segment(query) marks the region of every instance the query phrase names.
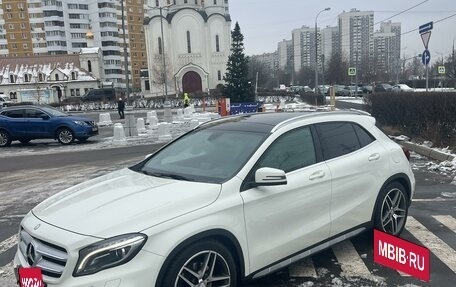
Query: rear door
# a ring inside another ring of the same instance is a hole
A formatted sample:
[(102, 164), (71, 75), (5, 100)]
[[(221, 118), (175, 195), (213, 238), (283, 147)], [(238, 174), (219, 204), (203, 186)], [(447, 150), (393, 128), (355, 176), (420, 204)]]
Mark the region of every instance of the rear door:
[(6, 127), (9, 131), (12, 137), (15, 138), (23, 137), (27, 132), (27, 126), (28, 122), (27, 121), (24, 117), (25, 109), (20, 108), (12, 110), (4, 111), (1, 114), (9, 118), (9, 120), (6, 124)]
[(254, 182), (254, 173), (258, 168), (265, 167), (277, 168), (286, 171), (287, 184), (278, 186), (246, 187), (241, 193), (244, 204), (244, 212), (250, 258), (251, 270), (258, 270), (287, 256), (293, 254), (327, 238), (329, 234), (330, 220), (329, 214), (331, 190), (331, 180), (329, 170), (325, 163), (319, 158), (310, 127), (304, 127), (287, 132), (276, 139), (265, 152), (247, 177), (246, 182)]
[(387, 167), (387, 163), (385, 163), (387, 152), (379, 142), (359, 124), (350, 122), (330, 122), (315, 125), (321, 144), (326, 163), (330, 170), (332, 180), (331, 223), (331, 236), (333, 236), (370, 221), (374, 205)]

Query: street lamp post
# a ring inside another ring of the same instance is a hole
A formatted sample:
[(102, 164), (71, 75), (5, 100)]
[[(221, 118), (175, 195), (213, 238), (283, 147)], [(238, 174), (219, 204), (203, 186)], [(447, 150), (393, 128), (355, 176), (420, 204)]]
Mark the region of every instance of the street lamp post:
[(317, 93), (318, 85), (318, 41), (317, 24), (318, 17), (322, 12), (327, 11), (328, 11), (332, 8), (328, 7), (318, 12), (315, 19), (315, 93)]

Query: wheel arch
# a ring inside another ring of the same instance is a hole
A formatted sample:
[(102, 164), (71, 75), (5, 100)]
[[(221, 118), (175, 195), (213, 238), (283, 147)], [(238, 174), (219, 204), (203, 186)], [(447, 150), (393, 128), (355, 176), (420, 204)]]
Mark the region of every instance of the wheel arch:
[(161, 267), (156, 281), (156, 286), (161, 286), (163, 280), (166, 272), (174, 257), (185, 248), (196, 242), (209, 239), (219, 241), (230, 250), (237, 264), (236, 265), (239, 269), (239, 276), (238, 280), (242, 280), (245, 276), (245, 265), (244, 258), (241, 246), (235, 236), (230, 232), (226, 230), (222, 229), (214, 229), (199, 233), (188, 238), (182, 242), (176, 247), (172, 251), (167, 257), (165, 261)]
[(407, 196), (408, 202), (408, 206), (410, 206), (412, 200), (411, 197), (411, 183), (409, 177), (404, 173), (398, 173), (388, 178), (383, 184), (380, 189), (376, 199), (374, 209), (371, 217), (371, 221), (374, 222), (374, 217), (377, 211), (378, 205), (377, 203), (379, 199), (380, 193), (381, 190), (389, 184), (393, 182), (397, 182), (404, 186)]

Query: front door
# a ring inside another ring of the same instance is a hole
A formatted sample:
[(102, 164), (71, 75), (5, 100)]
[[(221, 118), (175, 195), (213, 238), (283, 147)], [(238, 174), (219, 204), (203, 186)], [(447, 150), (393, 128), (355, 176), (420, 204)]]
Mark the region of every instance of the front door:
[[(251, 270), (256, 271), (268, 265), (281, 260), (285, 256), (293, 254), (313, 245), (329, 237), (330, 225), (331, 175), (325, 163), (317, 160), (311, 131), (309, 127), (303, 127), (282, 135), (272, 143), (255, 166), (254, 170), (263, 167), (268, 167), (280, 169), (286, 171), (287, 184), (278, 186), (264, 186), (251, 188), (241, 192), (244, 203), (245, 220), (249, 250)], [(248, 178), (249, 183), (252, 178)]]
[(182, 82), (183, 92), (188, 93), (201, 92), (202, 90), (202, 80), (200, 76), (197, 72), (192, 71), (188, 71), (190, 72), (185, 73), (182, 79)]

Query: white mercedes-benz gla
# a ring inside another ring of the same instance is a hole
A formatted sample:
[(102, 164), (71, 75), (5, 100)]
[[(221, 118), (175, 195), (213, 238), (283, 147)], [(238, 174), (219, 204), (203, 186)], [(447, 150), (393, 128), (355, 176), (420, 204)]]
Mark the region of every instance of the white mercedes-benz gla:
[(415, 180), (405, 152), (376, 127), (374, 118), (361, 112), (342, 111), (315, 113), (262, 113), (229, 117), (204, 124), (167, 145), (135, 166), (117, 171), (69, 188), (44, 201), (28, 213), (21, 223), (19, 244), (15, 259), (15, 266), (40, 268), (47, 286), (77, 287), (200, 286), (237, 286), (244, 280), (260, 277), (373, 227), (394, 235), (400, 234), (404, 227), (415, 186)]

